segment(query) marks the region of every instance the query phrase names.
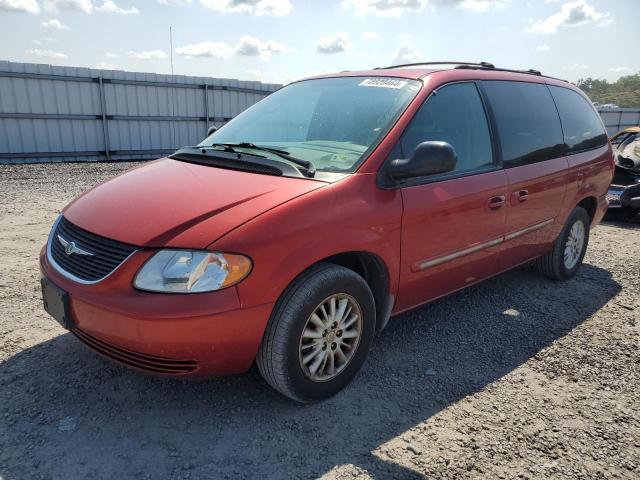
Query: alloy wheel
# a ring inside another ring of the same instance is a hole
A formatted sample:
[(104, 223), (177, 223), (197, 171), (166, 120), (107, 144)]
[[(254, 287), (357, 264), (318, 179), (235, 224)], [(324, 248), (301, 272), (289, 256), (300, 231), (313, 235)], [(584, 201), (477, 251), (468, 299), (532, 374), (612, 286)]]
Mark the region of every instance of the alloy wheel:
[(361, 338), (363, 321), (361, 308), (357, 301), (351, 296), (343, 293), (338, 293), (328, 297), (318, 305), (308, 319), (302, 333), (299, 346), (299, 362), (306, 377), (315, 382), (322, 382), (332, 380), (348, 365), (355, 353)]
[(570, 270), (575, 267), (580, 258), (584, 247), (585, 235), (585, 228), (584, 224), (581, 220), (577, 220), (572, 226), (569, 233), (565, 246), (564, 255), (564, 264), (567, 269)]

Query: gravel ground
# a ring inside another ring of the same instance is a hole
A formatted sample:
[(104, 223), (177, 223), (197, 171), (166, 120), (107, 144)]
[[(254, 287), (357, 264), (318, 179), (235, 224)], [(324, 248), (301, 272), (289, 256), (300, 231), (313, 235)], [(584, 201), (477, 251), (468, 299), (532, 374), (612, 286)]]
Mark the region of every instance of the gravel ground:
[(605, 224), (594, 230), (585, 263), (576, 278), (563, 284), (545, 280), (523, 267), (393, 319), (388, 328), (378, 337), (361, 374), (348, 389), (326, 402), (303, 406), (291, 403), (270, 389), (256, 372), (227, 378), (193, 381), (153, 378), (121, 368), (93, 354), (45, 314), (40, 305), (38, 252), (58, 211), (79, 192), (133, 164), (54, 164), (0, 167), (0, 479), (55, 478), (330, 478), (640, 478), (640, 361), (639, 344), (640, 296), (640, 224)]

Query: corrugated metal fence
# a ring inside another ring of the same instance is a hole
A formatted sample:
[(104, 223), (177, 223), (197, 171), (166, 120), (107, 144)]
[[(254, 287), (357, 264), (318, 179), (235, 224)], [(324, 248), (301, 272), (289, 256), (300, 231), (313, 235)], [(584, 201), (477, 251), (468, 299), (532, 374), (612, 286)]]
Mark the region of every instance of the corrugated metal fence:
[(614, 134), (618, 131), (628, 127), (640, 125), (640, 109), (622, 108), (617, 109), (600, 109), (599, 112), (607, 129), (607, 131), (610, 136)]
[[(203, 138), (210, 124), (218, 127), (281, 86), (275, 84), (212, 78), (102, 70), (0, 61), (0, 163), (150, 159), (170, 153), (180, 146), (196, 144)], [(640, 124), (640, 109), (601, 109), (600, 113), (610, 135), (625, 127)]]
[(0, 163), (14, 163), (60, 161), (89, 161), (157, 158), (185, 145), (194, 145), (203, 139), (210, 124), (219, 126), (280, 87), (279, 85), (237, 80), (104, 70), (0, 61)]

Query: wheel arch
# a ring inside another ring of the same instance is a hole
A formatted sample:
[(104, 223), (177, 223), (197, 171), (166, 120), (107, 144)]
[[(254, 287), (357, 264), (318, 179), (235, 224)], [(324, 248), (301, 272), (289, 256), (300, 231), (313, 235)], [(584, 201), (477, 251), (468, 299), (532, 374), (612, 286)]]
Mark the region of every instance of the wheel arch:
[(590, 221), (593, 221), (596, 213), (598, 204), (598, 200), (593, 196), (587, 196), (580, 200), (575, 207), (581, 207), (585, 209), (590, 218)]
[(342, 266), (351, 270), (363, 277), (371, 290), (375, 301), (377, 316), (380, 317), (384, 312), (390, 291), (389, 271), (383, 260), (377, 255), (373, 253), (365, 251), (350, 251), (333, 255), (320, 260), (320, 262), (330, 263)]
[(381, 256), (369, 251), (353, 250), (333, 254), (319, 259), (305, 268), (289, 282), (278, 300), (284, 296), (289, 289), (294, 284), (312, 268), (323, 263), (327, 263), (344, 267), (360, 275), (365, 281), (371, 290), (374, 299), (376, 311), (376, 330), (381, 331), (388, 322), (395, 299), (392, 291), (389, 268)]

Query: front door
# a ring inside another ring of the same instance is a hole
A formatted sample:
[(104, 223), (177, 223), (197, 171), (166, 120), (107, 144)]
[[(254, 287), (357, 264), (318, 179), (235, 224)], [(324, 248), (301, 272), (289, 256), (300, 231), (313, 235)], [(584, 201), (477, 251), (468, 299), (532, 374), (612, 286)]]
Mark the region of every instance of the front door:
[(506, 217), (507, 181), (505, 172), (496, 165), (488, 122), (482, 100), (474, 81), (447, 85), (437, 89), (422, 106), (402, 136), (401, 145), (404, 157), (408, 157), (419, 143), (426, 141), (446, 141), (456, 149), (458, 161), (454, 172), (417, 179), (402, 188), (403, 210), (402, 228), (401, 277), (396, 310), (404, 310), (479, 281), (499, 271), (498, 257), (502, 247)]

